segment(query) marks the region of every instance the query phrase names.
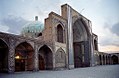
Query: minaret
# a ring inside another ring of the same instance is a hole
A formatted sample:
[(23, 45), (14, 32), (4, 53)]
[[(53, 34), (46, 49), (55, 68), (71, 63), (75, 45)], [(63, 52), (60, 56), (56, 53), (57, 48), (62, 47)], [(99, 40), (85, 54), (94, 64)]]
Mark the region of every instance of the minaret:
[(35, 21), (38, 21), (38, 16), (35, 16)]

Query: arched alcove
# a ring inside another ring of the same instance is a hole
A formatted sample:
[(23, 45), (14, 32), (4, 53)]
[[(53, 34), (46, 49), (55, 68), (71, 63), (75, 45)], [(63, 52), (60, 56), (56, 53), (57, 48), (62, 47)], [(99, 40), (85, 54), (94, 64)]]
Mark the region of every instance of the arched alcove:
[(27, 42), (23, 42), (19, 44), (15, 49), (15, 71), (18, 71), (16, 72), (21, 71), (28, 71), (33, 70), (33, 54), (34, 50), (32, 46), (28, 43)]
[(0, 40), (0, 72), (8, 72), (8, 52), (9, 52), (7, 44), (1, 39)]
[(90, 49), (89, 42), (89, 31), (87, 30), (88, 28), (87, 29), (85, 25), (83, 21), (82, 23), (82, 19), (77, 19), (74, 23), (72, 29), (73, 27), (73, 43), (74, 57), (74, 67), (76, 68), (81, 67), (90, 66), (89, 57), (90, 59), (90, 50), (89, 47)]
[(55, 56), (55, 61), (56, 65), (55, 63), (56, 68), (65, 68), (66, 66), (66, 55), (63, 49), (61, 48), (60, 48), (56, 51)]
[(63, 29), (61, 25), (59, 24), (57, 27), (57, 42), (59, 42), (63, 43), (64, 42), (63, 37)]
[(115, 55), (114, 54), (111, 58), (112, 60), (112, 64), (119, 64), (118, 61), (118, 57)]
[[(51, 49), (46, 45), (45, 45), (43, 46), (39, 49), (39, 54), (43, 55), (42, 56), (42, 59), (40, 59), (41, 57), (39, 55), (39, 62), (42, 60), (44, 60), (44, 64), (41, 65), (44, 65), (42, 67), (44, 67), (40, 69), (45, 70), (53, 69), (53, 55)], [(40, 64), (39, 63), (39, 67), (41, 67), (40, 65), (42, 64)]]

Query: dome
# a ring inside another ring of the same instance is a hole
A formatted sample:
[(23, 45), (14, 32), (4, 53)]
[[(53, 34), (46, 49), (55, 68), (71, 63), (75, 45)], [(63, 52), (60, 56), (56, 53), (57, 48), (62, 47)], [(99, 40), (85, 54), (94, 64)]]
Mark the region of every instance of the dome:
[(38, 22), (38, 17), (35, 17), (35, 21), (32, 22), (25, 25), (22, 29), (22, 30), (21, 34), (26, 37), (32, 37), (33, 38), (38, 37), (39, 34), (42, 33), (42, 32), (44, 28), (43, 22), (42, 24), (39, 20)]

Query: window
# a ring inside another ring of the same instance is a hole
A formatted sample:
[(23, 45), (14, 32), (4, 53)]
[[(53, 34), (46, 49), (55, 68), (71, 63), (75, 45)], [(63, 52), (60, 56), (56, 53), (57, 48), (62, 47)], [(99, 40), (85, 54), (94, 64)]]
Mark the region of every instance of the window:
[(39, 32), (38, 37), (43, 35), (41, 34), (43, 33), (40, 33)]
[(58, 25), (57, 28), (57, 42), (59, 42), (63, 43), (63, 29), (61, 25)]

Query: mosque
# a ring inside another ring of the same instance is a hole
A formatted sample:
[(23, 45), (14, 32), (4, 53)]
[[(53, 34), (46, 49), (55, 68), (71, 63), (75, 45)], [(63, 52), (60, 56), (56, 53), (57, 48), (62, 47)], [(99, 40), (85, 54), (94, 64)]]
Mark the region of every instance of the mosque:
[(72, 8), (72, 7), (67, 4), (65, 4), (61, 6), (61, 15), (59, 15), (53, 12), (49, 13), (48, 17), (44, 20), (44, 24), (42, 24), (39, 20), (38, 22), (38, 17), (36, 16), (34, 21), (25, 25), (22, 30), (20, 35), (16, 35), (2, 32), (0, 32), (0, 72), (6, 72), (11, 73), (15, 72), (30, 71), (49, 70), (53, 70), (70, 69), (77, 68), (94, 66), (98, 65), (115, 64), (119, 64), (119, 53), (107, 54), (108, 53), (99, 52), (98, 49), (98, 36), (92, 32), (92, 26), (91, 21)]

